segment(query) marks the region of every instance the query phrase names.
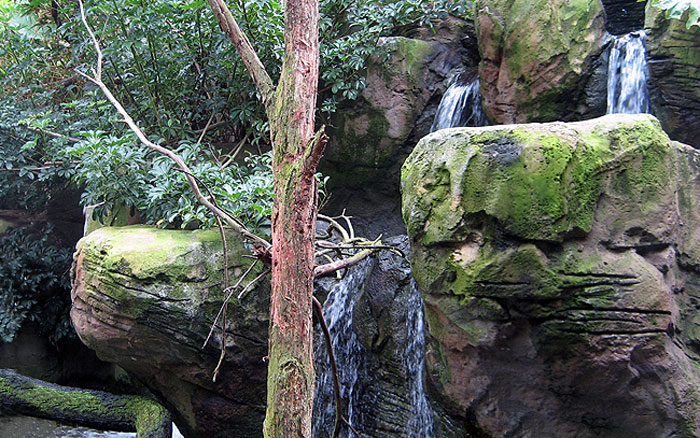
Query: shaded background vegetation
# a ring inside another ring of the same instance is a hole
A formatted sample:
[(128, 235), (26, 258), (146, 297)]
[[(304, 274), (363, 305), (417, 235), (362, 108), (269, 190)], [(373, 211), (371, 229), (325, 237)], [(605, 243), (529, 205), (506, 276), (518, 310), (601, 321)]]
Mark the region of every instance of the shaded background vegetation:
[[(214, 221), (192, 196), (185, 180), (168, 161), (144, 148), (128, 130), (98, 90), (75, 73), (75, 69), (88, 70), (95, 60), (94, 49), (78, 17), (76, 2), (57, 0), (0, 0), (0, 110), (0, 211), (21, 211), (32, 225), (0, 234), (3, 260), (0, 311), (0, 335), (4, 341), (11, 341), (24, 320), (37, 320), (54, 341), (71, 333), (68, 322), (70, 253), (76, 237), (50, 218), (57, 205), (75, 204), (78, 195), (83, 206), (94, 206), (94, 217), (105, 216), (117, 206), (124, 206), (139, 214), (142, 221), (162, 227), (209, 227)], [(272, 191), (269, 148), (269, 128), (257, 92), (235, 50), (218, 27), (205, 0), (110, 0), (87, 3), (89, 20), (98, 33), (105, 56), (105, 82), (152, 139), (177, 150), (199, 178), (211, 188), (219, 203), (258, 232), (268, 233)], [(468, 16), (471, 8), (465, 0), (424, 1), (358, 0), (326, 0), (321, 2), (321, 78), (318, 108), (320, 123), (325, 123), (340, 104), (357, 98), (365, 86), (364, 71), (368, 58), (388, 56), (376, 42), (381, 36), (406, 34), (450, 14)], [(283, 48), (282, 2), (271, 0), (233, 0), (229, 3), (275, 81)]]

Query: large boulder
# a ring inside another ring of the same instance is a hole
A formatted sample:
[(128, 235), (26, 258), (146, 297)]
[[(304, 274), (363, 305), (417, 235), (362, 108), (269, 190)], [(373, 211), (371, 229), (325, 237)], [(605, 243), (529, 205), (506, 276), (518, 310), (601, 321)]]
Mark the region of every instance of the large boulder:
[(686, 29), (687, 12), (682, 20), (666, 19), (663, 11), (651, 6), (653, 2), (647, 2), (645, 26), (648, 35), (646, 41), (647, 53), (650, 69), (650, 95), (653, 113), (658, 116), (662, 124), (672, 138), (690, 144), (695, 147), (700, 147), (700, 138), (697, 134), (700, 130), (700, 27), (694, 26)]
[(411, 259), (414, 277), (423, 291), (431, 340), (427, 365), (433, 389), (441, 404), (478, 436), (687, 437), (700, 435), (699, 390), (700, 321), (695, 310), (700, 299), (700, 221), (699, 206), (700, 153), (683, 144), (671, 142), (656, 119), (648, 115), (612, 115), (584, 122), (451, 129), (437, 132), (422, 140), (402, 168), (403, 212), (412, 243)]
[[(179, 427), (186, 437), (261, 437), (261, 426), (265, 411), (266, 365), (262, 360), (267, 353), (268, 303), (269, 287), (261, 283), (238, 304), (234, 298), (226, 313), (227, 353), (216, 382), (211, 379), (219, 357), (222, 338), (218, 327), (206, 348), (202, 348), (215, 316), (219, 311), (224, 298), (222, 291), (223, 263), (222, 246), (219, 231), (176, 231), (143, 227), (107, 228), (95, 230), (80, 241), (75, 254), (72, 320), (80, 339), (104, 360), (118, 364), (159, 396), (174, 413)], [(229, 271), (233, 283), (252, 261), (240, 256), (246, 252), (240, 240), (232, 235), (228, 239)], [(262, 269), (259, 265), (249, 276), (249, 280)]]
[(449, 47), (436, 41), (427, 41), (402, 37), (389, 37), (380, 39), (379, 44), (387, 53), (386, 58), (377, 58), (370, 61), (366, 77), (367, 87), (363, 90), (359, 99), (351, 106), (340, 110), (334, 114), (330, 130), (330, 141), (327, 147), (325, 161), (329, 168), (342, 168), (342, 172), (337, 172), (336, 179), (348, 179), (352, 183), (364, 181), (369, 177), (376, 179), (382, 170), (386, 169), (396, 162), (396, 155), (414, 130), (417, 120), (440, 83), (460, 61), (451, 59)]
[(602, 52), (607, 40), (604, 11), (600, 0), (567, 1), (563, 0), (482, 0), (477, 3), (476, 14), (477, 31), (481, 61), (480, 65), (481, 89), (484, 106), (490, 120), (499, 124), (557, 120), (572, 118), (571, 112), (576, 110), (571, 103), (582, 101), (592, 65)]
[[(142, 382), (174, 412), (180, 430), (188, 437), (261, 437), (265, 406), (267, 365), (261, 360), (267, 353), (268, 306), (269, 284), (262, 284), (239, 302), (234, 299), (227, 311), (227, 355), (216, 382), (212, 382), (212, 373), (218, 361), (221, 338), (217, 329), (208, 347), (201, 349), (214, 317), (221, 305), (222, 249), (217, 231), (160, 230), (142, 227), (100, 228), (80, 241), (76, 254), (72, 317), (79, 337), (103, 359), (118, 364)], [(411, 280), (409, 263), (397, 252), (383, 252), (354, 267), (340, 280), (325, 278), (317, 281), (316, 294), (320, 299), (327, 295), (326, 316), (334, 337), (345, 411), (356, 428), (374, 437), (411, 436), (432, 422), (422, 383), (423, 355), (423, 330), (420, 294)], [(318, 379), (315, 406), (315, 438), (331, 438), (335, 418), (335, 401), (325, 344), (317, 324), (315, 343)], [(227, 240), (230, 254), (229, 264), (232, 282), (251, 261), (240, 256), (245, 252), (239, 240), (232, 234)], [(444, 438), (464, 436), (460, 426), (451, 424), (447, 414), (439, 410), (434, 428)], [(407, 252), (406, 236), (387, 241)]]

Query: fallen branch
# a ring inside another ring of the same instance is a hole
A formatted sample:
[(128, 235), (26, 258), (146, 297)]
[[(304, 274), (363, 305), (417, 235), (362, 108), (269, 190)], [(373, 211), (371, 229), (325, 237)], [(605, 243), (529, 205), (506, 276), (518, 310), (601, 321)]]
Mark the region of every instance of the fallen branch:
[(144, 397), (132, 395), (117, 395), (105, 392), (62, 386), (23, 376), (12, 370), (0, 369), (0, 411), (48, 419), (63, 423), (99, 429), (138, 433), (138, 438), (170, 438), (172, 434), (172, 421), (169, 412), (155, 401)]

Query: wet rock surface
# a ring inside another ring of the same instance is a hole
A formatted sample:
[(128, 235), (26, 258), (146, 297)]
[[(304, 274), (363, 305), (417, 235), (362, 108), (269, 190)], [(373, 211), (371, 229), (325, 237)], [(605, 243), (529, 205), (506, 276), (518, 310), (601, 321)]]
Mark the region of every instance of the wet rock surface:
[(428, 366), (431, 384), (442, 406), (476, 436), (689, 437), (700, 434), (697, 316), (699, 288), (697, 186), (700, 155), (686, 145), (671, 142), (653, 117), (613, 115), (585, 122), (456, 129), (438, 132), (422, 140), (403, 168), (403, 211), (412, 244), (411, 260), (414, 275), (423, 293), (430, 336)]
[(636, 0), (602, 0), (605, 12), (606, 20), (606, 28), (608, 32), (614, 35), (618, 35), (628, 33), (637, 30), (642, 29), (644, 25), (645, 11), (645, 2), (640, 2)]
[[(476, 11), (477, 31), (481, 61), (479, 66), (484, 107), (491, 121), (500, 124), (561, 120), (575, 118), (576, 114), (589, 114), (596, 111), (599, 102), (587, 102), (596, 84), (587, 85), (596, 68), (595, 61), (600, 57), (607, 42), (605, 27), (605, 15), (600, 1), (590, 0), (575, 2), (560, 0), (515, 1), (489, 0), (479, 2)], [(575, 108), (585, 103), (591, 108)]]
[[(219, 356), (221, 337), (218, 330), (206, 348), (201, 348), (221, 302), (222, 250), (217, 231), (181, 231), (136, 227), (108, 228), (96, 230), (81, 241), (76, 254), (72, 317), (80, 338), (104, 360), (118, 364), (162, 399), (175, 412), (179, 429), (188, 437), (262, 437), (266, 385), (266, 366), (262, 359), (267, 353), (268, 303), (269, 287), (264, 283), (238, 303), (232, 302), (227, 311), (227, 354), (216, 383), (210, 380)], [(408, 261), (395, 252), (383, 252), (350, 270), (341, 280), (330, 278), (319, 280), (316, 292), (320, 299), (341, 300), (325, 305), (332, 308), (326, 316), (336, 339), (336, 352), (343, 392), (344, 411), (356, 428), (373, 437), (422, 437), (422, 431), (434, 428), (443, 437), (462, 436), (460, 426), (451, 423), (441, 410), (434, 420), (423, 385), (423, 324), (420, 294), (411, 279)], [(317, 325), (315, 342), (319, 383), (326, 388), (316, 396), (316, 438), (331, 436), (335, 413), (331, 379), (326, 371), (329, 367), (323, 338)], [(251, 261), (240, 257), (244, 252), (240, 243), (233, 235), (228, 238), (231, 277), (236, 278)], [(406, 236), (388, 239), (387, 243), (407, 252)]]

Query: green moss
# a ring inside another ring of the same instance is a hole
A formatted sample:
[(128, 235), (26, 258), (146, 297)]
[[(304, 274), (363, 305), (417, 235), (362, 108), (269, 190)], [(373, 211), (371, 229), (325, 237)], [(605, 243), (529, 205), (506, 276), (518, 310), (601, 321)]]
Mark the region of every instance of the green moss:
[[(604, 33), (603, 24), (603, 11), (601, 2), (594, 0), (556, 1), (543, 0), (523, 1), (508, 1), (490, 0), (480, 2), (478, 9), (479, 43), (482, 58), (501, 65), (501, 75), (508, 78), (514, 93), (504, 99), (515, 108), (515, 119), (531, 121), (550, 121), (560, 119), (570, 108), (570, 101), (565, 97), (577, 88), (584, 70), (601, 51)], [(482, 23), (482, 17), (490, 26), (490, 34), (486, 35)]]
[(0, 234), (4, 233), (7, 229), (13, 226), (13, 224), (12, 223), (2, 219), (0, 219)]
[(433, 45), (429, 42), (421, 40), (401, 37), (394, 37), (396, 52), (397, 55), (403, 58), (400, 70), (413, 78), (418, 79), (419, 75), (426, 65), (426, 61), (434, 51)]

